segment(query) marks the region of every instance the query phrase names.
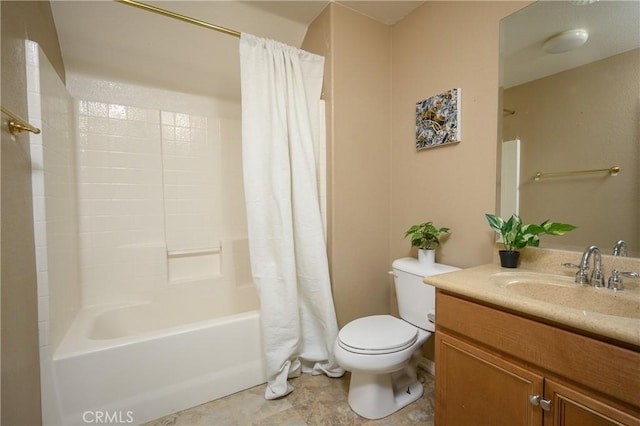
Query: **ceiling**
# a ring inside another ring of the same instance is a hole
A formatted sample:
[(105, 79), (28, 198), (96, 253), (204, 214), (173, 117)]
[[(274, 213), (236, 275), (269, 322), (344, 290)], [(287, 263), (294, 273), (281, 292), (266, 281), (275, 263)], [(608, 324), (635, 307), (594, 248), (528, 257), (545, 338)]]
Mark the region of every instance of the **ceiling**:
[[(69, 75), (86, 74), (110, 80), (123, 81), (226, 99), (240, 99), (238, 39), (234, 37), (112, 1), (95, 0), (75, 1), (52, 0), (52, 11), (66, 70)], [(214, 24), (300, 47), (309, 25), (329, 3), (329, 0), (281, 1), (195, 1), (176, 0), (172, 1), (147, 1), (151, 5)], [(341, 0), (335, 2), (391, 26), (421, 5), (425, 1), (359, 1)]]
[[(96, 0), (72, 1), (52, 0), (52, 9), (67, 74), (87, 74), (113, 81), (122, 81), (231, 100), (240, 100), (240, 76), (237, 38), (112, 1)], [(597, 1), (591, 5), (586, 1), (538, 1), (503, 20), (501, 26), (502, 84), (506, 88), (638, 47), (640, 42), (640, 1)], [(152, 5), (207, 22), (300, 47), (310, 24), (332, 0), (277, 1), (209, 0), (205, 1), (166, 0), (147, 2)], [(426, 1), (420, 0), (398, 1), (390, 0), (384, 1), (334, 0), (339, 4), (388, 25), (394, 25)], [(588, 42), (578, 50), (556, 55), (545, 54), (541, 48), (544, 41), (554, 34), (573, 28), (586, 28), (590, 34)]]

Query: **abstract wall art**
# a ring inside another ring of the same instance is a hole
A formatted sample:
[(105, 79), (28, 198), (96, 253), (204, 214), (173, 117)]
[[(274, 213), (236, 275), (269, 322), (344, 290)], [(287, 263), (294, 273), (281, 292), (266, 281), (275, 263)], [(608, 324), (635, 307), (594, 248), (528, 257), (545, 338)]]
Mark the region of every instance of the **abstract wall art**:
[(454, 88), (423, 100), (416, 103), (416, 149), (419, 150), (460, 142), (461, 138), (461, 124), (460, 120), (461, 104), (461, 88)]

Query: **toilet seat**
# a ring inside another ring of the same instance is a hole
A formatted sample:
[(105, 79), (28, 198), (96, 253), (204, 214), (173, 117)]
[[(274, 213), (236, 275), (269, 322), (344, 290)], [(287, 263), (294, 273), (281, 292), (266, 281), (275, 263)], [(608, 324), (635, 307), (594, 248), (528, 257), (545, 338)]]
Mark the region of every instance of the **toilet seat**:
[(415, 343), (418, 337), (418, 329), (414, 326), (404, 321), (390, 315), (376, 315), (357, 319), (349, 323), (341, 329), (338, 335), (338, 344), (344, 349), (350, 352), (361, 354), (387, 354), (401, 351), (409, 347)]

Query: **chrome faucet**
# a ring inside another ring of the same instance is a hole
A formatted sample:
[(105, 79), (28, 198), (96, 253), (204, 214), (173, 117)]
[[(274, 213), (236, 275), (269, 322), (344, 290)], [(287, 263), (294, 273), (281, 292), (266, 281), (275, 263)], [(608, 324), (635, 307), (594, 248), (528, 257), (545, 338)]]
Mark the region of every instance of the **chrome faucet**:
[[(575, 282), (582, 285), (591, 285), (595, 287), (605, 287), (604, 274), (602, 271), (601, 258), (601, 254), (600, 250), (597, 246), (594, 245), (587, 247), (582, 256), (578, 271), (576, 274)], [(592, 255), (594, 259), (594, 268), (590, 278), (588, 275), (589, 265)]]
[(620, 275), (631, 278), (640, 278), (640, 274), (631, 271), (627, 272), (623, 272), (616, 270), (618, 269), (613, 269), (610, 277), (608, 281), (608, 288), (613, 291), (622, 291), (624, 288), (622, 279)]
[[(563, 263), (563, 266), (571, 268), (578, 268), (575, 278), (575, 282), (580, 285), (590, 285), (594, 287), (601, 288), (605, 287), (604, 273), (602, 272), (601, 255), (600, 249), (596, 245), (591, 245), (585, 249), (579, 265), (571, 263)], [(608, 288), (613, 291), (621, 291), (624, 289), (622, 276), (633, 278), (640, 278), (640, 274), (631, 271), (625, 272), (613, 268), (611, 276), (608, 281)], [(594, 257), (594, 269), (590, 276), (588, 274), (591, 257)], [(615, 246), (626, 247), (621, 239)]]
[(615, 244), (613, 250), (613, 255), (616, 256), (627, 256), (627, 248), (626, 244), (624, 240), (618, 240)]

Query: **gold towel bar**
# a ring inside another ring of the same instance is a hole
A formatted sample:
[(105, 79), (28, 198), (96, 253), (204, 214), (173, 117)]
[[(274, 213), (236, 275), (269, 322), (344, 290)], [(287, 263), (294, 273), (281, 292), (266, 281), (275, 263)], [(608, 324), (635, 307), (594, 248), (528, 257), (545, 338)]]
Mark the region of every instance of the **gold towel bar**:
[(532, 179), (537, 180), (541, 178), (550, 177), (557, 177), (570, 176), (584, 174), (604, 172), (608, 172), (612, 176), (617, 175), (622, 169), (618, 166), (613, 166), (609, 168), (598, 169), (584, 170), (571, 171), (561, 172), (546, 172), (548, 173), (537, 172)]
[(25, 131), (31, 132), (38, 135), (41, 131), (37, 128), (33, 126), (9, 109), (5, 107), (0, 105), (0, 108), (3, 113), (12, 118), (7, 123), (9, 130), (12, 135)]

